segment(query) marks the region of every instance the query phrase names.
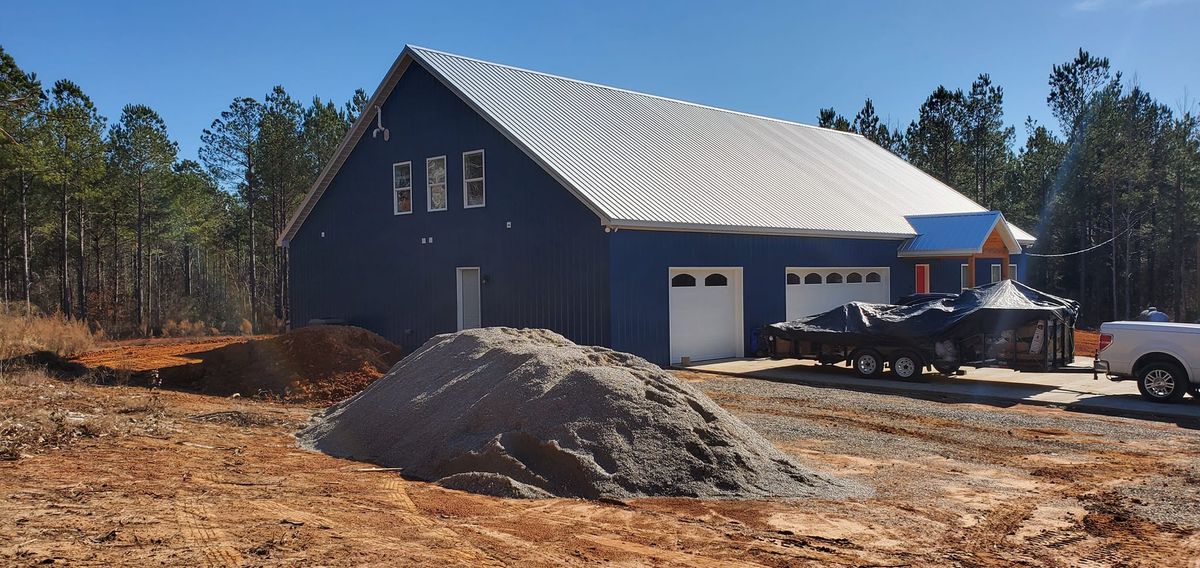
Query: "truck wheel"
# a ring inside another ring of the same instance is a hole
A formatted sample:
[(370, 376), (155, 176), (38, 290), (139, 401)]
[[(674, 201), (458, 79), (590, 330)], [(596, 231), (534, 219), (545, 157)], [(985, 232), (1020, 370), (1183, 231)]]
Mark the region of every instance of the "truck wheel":
[(923, 373), (922, 365), (919, 357), (911, 353), (906, 352), (902, 352), (896, 355), (890, 363), (892, 372), (896, 377), (902, 380), (913, 380), (920, 379)]
[(1182, 369), (1171, 363), (1152, 363), (1141, 368), (1138, 372), (1138, 387), (1143, 397), (1152, 402), (1170, 403), (1180, 400), (1189, 389), (1190, 385)]
[(872, 349), (863, 349), (856, 352), (852, 360), (855, 372), (862, 377), (873, 378), (881, 375), (884, 367), (884, 359), (878, 352)]

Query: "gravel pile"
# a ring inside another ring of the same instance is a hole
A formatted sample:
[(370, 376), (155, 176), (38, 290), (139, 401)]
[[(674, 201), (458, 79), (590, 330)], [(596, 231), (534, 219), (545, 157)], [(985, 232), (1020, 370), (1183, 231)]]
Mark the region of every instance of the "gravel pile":
[(639, 357), (602, 348), (579, 346), (550, 331), (485, 328), (434, 337), (364, 391), (322, 413), (298, 436), (304, 446), (337, 456), (403, 468), (405, 476), (440, 481), (444, 486), (487, 494), (515, 497), (555, 496), (618, 499), (653, 496), (683, 496), (713, 498), (821, 497), (836, 498), (865, 494), (864, 488), (805, 469), (696, 389)]

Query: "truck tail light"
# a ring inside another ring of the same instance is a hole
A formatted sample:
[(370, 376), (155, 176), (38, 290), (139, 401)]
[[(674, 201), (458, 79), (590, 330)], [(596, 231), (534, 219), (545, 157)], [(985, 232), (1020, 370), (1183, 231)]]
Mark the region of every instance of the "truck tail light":
[(1111, 334), (1103, 333), (1099, 337), (1098, 348), (1098, 352), (1105, 350), (1112, 342), (1113, 337)]

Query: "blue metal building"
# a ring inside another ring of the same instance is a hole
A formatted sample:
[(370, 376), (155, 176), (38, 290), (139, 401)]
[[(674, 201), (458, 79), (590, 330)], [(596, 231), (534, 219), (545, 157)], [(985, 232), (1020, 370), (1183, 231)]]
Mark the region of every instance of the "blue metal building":
[(1023, 270), (1020, 251), (1034, 238), (861, 136), (631, 92), (409, 46), (402, 52), (280, 238), (288, 252), (290, 325), (334, 318), (371, 329), (411, 350), (433, 335), (478, 326), (548, 327), (579, 343), (604, 345), (638, 354), (658, 363), (740, 356), (752, 352), (756, 327), (817, 312), (851, 300), (887, 302), (914, 292), (947, 291), (1002, 278), (1016, 278)]

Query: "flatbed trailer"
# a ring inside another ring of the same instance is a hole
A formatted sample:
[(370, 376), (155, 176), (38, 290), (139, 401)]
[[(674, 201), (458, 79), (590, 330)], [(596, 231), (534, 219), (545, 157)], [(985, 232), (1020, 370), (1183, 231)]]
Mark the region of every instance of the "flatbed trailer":
[(1074, 324), (1078, 306), (1075, 302), (1048, 295), (1010, 280), (964, 291), (962, 294), (925, 298), (899, 305), (868, 304), (853, 302), (826, 312), (791, 322), (782, 322), (762, 328), (759, 335), (760, 354), (776, 359), (792, 358), (814, 360), (824, 364), (848, 363), (860, 377), (878, 377), (888, 368), (896, 378), (915, 379), (930, 369), (943, 374), (961, 374), (962, 367), (995, 367), (1026, 371), (1082, 370), (1090, 373), (1090, 369), (1070, 366), (1074, 360)]

